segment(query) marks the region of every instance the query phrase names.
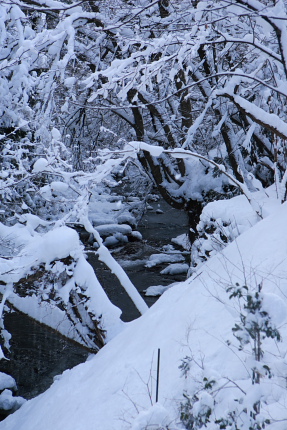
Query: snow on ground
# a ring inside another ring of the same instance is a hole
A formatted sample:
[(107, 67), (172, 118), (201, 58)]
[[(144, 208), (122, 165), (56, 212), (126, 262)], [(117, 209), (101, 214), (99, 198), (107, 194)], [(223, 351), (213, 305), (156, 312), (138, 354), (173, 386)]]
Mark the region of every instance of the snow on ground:
[[(204, 207), (197, 226), (198, 238), (192, 245), (191, 258), (192, 265), (191, 272), (196, 265), (197, 268), (204, 262), (226, 246), (226, 244), (236, 239), (241, 234), (245, 232), (253, 226), (259, 221), (259, 217), (243, 194), (227, 200), (221, 200), (210, 202)], [(251, 195), (257, 203), (264, 218), (276, 211), (280, 206), (280, 202), (277, 197), (276, 192), (276, 187), (273, 185), (267, 189), (255, 192)]]
[[(272, 295), (268, 311), (272, 316), (280, 306), (280, 317), (276, 322), (282, 336), (282, 342), (277, 342), (276, 348), (268, 338), (265, 359), (271, 361), (278, 357), (277, 368), (286, 373), (287, 336), (286, 331), (286, 301), (287, 279), (286, 268), (287, 246), (287, 206), (285, 203), (276, 213), (259, 222), (204, 265), (188, 280), (170, 289), (140, 318), (128, 324), (124, 330), (87, 362), (63, 373), (47, 391), (36, 398), (27, 402), (15, 413), (0, 423), (0, 430), (127, 430), (155, 429), (168, 423), (170, 429), (179, 429), (178, 411), (184, 390), (192, 391), (200, 378), (230, 380), (243, 387), (250, 402), (260, 388), (268, 394), (267, 406), (263, 404), (261, 414), (266, 410), (269, 416), (283, 421), (270, 425), (268, 429), (285, 430), (287, 417), (285, 377), (272, 385), (272, 379), (262, 377), (261, 385), (248, 385), (249, 359), (242, 353), (229, 346), (226, 341), (234, 342), (232, 327), (239, 318), (237, 302), (229, 299), (225, 288), (237, 283), (257, 289), (259, 283), (263, 284), (264, 300)], [(159, 347), (161, 352), (159, 402), (155, 406), (155, 393), (156, 355)], [(186, 356), (191, 356), (191, 370), (186, 378), (180, 376), (179, 367)], [(219, 392), (217, 400), (224, 402), (236, 388), (234, 384), (224, 397), (225, 390)], [(209, 403), (211, 397), (201, 395), (200, 400), (202, 405)]]

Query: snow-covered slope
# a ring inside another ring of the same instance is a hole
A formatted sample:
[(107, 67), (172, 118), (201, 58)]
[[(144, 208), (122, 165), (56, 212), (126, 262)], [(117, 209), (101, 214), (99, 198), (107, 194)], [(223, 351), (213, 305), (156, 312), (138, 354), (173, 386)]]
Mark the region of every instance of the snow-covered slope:
[[(197, 391), (197, 410), (210, 403), (213, 409), (215, 400), (218, 417), (226, 415), (226, 408), (234, 408), (261, 401), (261, 412), (256, 417), (263, 420), (268, 416), (271, 422), (270, 429), (285, 429), (287, 416), (285, 390), (286, 385), (287, 363), (285, 359), (287, 343), (286, 329), (287, 279), (286, 261), (287, 253), (287, 207), (285, 203), (276, 213), (261, 221), (228, 246), (221, 254), (210, 259), (191, 279), (168, 290), (149, 311), (136, 321), (128, 324), (126, 329), (112, 340), (95, 356), (86, 363), (66, 372), (43, 394), (28, 402), (18, 411), (0, 424), (0, 430), (90, 430), (157, 429), (161, 428), (180, 429), (179, 416), (180, 403), (184, 401), (183, 391), (191, 395)], [(268, 378), (262, 371), (259, 384), (251, 384), (252, 369), (257, 365), (252, 358), (252, 345), (246, 345), (241, 352), (231, 329), (240, 322), (239, 313), (240, 300), (230, 299), (226, 289), (231, 286), (236, 286), (236, 281), (240, 286), (247, 285), (250, 291), (257, 291), (258, 285), (262, 286), (262, 305), (281, 335), (282, 341), (278, 342), (271, 338), (261, 339), (264, 352), (262, 362), (271, 368), (272, 377)], [(159, 403), (155, 405), (156, 354), (159, 347), (161, 351), (161, 360), (159, 390)], [(205, 397), (200, 389), (203, 381), (216, 381), (214, 391), (206, 389)], [(241, 412), (239, 427), (248, 430), (249, 413)], [(181, 376), (179, 367), (188, 355), (185, 377)], [(216, 429), (220, 427), (207, 424), (207, 429)]]

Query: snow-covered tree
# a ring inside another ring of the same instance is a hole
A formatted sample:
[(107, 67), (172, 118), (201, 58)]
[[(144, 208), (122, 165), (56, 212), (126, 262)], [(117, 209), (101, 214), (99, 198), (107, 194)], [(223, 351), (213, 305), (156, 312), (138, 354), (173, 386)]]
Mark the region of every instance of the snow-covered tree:
[[(224, 0), (181, 1), (159, 0), (153, 1), (131, 0), (72, 2), (45, 0), (3, 0), (0, 6), (0, 142), (1, 146), (0, 199), (1, 222), (11, 226), (21, 223), (30, 228), (30, 214), (39, 217), (36, 234), (42, 233), (70, 222), (81, 222), (90, 234), (97, 236), (89, 219), (87, 208), (92, 200), (98, 198), (97, 189), (110, 172), (136, 153), (138, 160), (152, 179), (167, 202), (188, 212), (190, 217), (190, 238), (193, 242), (199, 234), (196, 228), (204, 205), (209, 201), (228, 198), (242, 192), (252, 204), (258, 219), (264, 215), (258, 203), (252, 197), (253, 192), (275, 183), (279, 201), (286, 200), (286, 91), (287, 69), (286, 6), (284, 2), (237, 0), (231, 3)], [(98, 236), (99, 249), (103, 250), (101, 240)], [(145, 308), (140, 299), (137, 306)]]
[[(50, 133), (52, 126), (60, 130), (66, 157), (73, 169), (92, 170), (95, 165), (95, 155), (100, 146), (118, 143), (118, 149), (123, 148), (122, 139), (143, 141), (169, 149), (180, 148), (189, 149), (223, 165), (241, 183), (251, 191), (267, 186), (276, 181), (278, 199), (285, 200), (285, 154), (284, 143), (286, 136), (285, 100), (286, 64), (285, 20), (286, 12), (284, 2), (270, 3), (239, 1), (231, 3), (223, 1), (152, 1), (148, 3), (140, 1), (87, 2), (80, 5), (46, 1), (33, 4), (8, 0), (2, 4), (2, 85), (4, 89), (2, 138), (8, 144), (3, 146), (7, 159), (15, 154), (15, 146), (22, 142), (17, 152), (19, 161), (13, 167), (14, 179), (11, 184), (23, 186), (29, 170), (29, 157), (45, 153), (52, 138)], [(158, 186), (160, 192), (169, 203), (190, 213), (191, 240), (198, 236), (195, 229), (204, 203), (215, 199), (228, 198), (240, 191), (217, 167), (201, 159), (172, 159), (165, 152), (156, 158), (148, 151), (142, 150), (137, 157)], [(4, 172), (5, 192), (9, 194), (7, 186), (9, 182)], [(112, 130), (108, 138), (103, 133), (106, 127)], [(26, 199), (33, 193), (29, 187)]]
[[(93, 227), (88, 217), (90, 202), (98, 199), (108, 182), (107, 175), (125, 159), (110, 153), (108, 149), (103, 152), (99, 152), (103, 146), (91, 138), (91, 124), (99, 136), (102, 126), (105, 134), (104, 124), (97, 115), (86, 121), (85, 109), (77, 106), (78, 101), (84, 104), (88, 93), (78, 81), (94, 67), (88, 63), (88, 56), (97, 58), (98, 47), (86, 46), (97, 41), (97, 30), (100, 25), (97, 7), (90, 2), (84, 10), (79, 4), (68, 4), (64, 2), (22, 2), (8, 0), (0, 4), (0, 81), (1, 91), (0, 114), (1, 170), (0, 176), (1, 212), (1, 269), (2, 316), (6, 300), (13, 301), (12, 296), (35, 296), (40, 304), (45, 301), (65, 312), (66, 316), (77, 333), (76, 337), (92, 349), (97, 349), (121, 327), (118, 311), (101, 310), (103, 291), (96, 278), (89, 292), (87, 280), (77, 281), (74, 274), (83, 255), (76, 252), (78, 245), (68, 239), (69, 233), (63, 235), (65, 225), (81, 223), (97, 244), (99, 258), (107, 264), (127, 289), (142, 313), (147, 307), (125, 274), (109, 253), (99, 234)], [(66, 248), (59, 258), (57, 244), (49, 257), (24, 259), (35, 239), (42, 246), (48, 236), (59, 232), (60, 244)], [(9, 338), (1, 321), (1, 327), (6, 348)], [(114, 315), (114, 322), (110, 325), (108, 321)], [(6, 270), (7, 258), (11, 268)]]
[[(117, 30), (116, 43), (108, 45), (96, 71), (83, 81), (92, 90), (88, 102), (91, 108), (112, 112), (127, 123), (137, 140), (160, 145), (166, 149), (180, 148), (189, 149), (225, 165), (226, 169), (252, 192), (261, 187), (265, 187), (276, 181), (279, 199), (285, 200), (285, 160), (286, 118), (285, 107), (286, 57), (285, 53), (286, 11), (284, 2), (259, 2), (239, 1), (234, 2), (216, 1), (189, 2), (185, 1), (155, 1), (148, 4), (139, 1), (129, 3), (129, 16), (126, 11), (125, 2), (118, 2), (112, 22)], [(171, 161), (167, 154), (155, 158), (146, 150), (139, 154), (140, 161), (153, 178), (165, 199), (177, 207), (186, 209), (190, 214), (191, 226), (194, 230), (204, 203), (211, 200), (229, 197), (238, 190), (220, 171), (202, 160), (185, 161), (181, 159)]]

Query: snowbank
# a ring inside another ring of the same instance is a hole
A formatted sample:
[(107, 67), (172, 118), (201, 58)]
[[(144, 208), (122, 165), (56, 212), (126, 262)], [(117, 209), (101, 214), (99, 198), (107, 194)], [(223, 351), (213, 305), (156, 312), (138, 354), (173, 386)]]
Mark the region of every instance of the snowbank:
[[(256, 213), (244, 195), (240, 195), (228, 200), (221, 200), (210, 202), (204, 207), (197, 226), (198, 238), (192, 245), (192, 253), (191, 257), (192, 265), (198, 269), (201, 264), (221, 250), (229, 243), (236, 239), (240, 235), (245, 232), (257, 223), (259, 219)], [(275, 212), (280, 206), (280, 202), (277, 197), (275, 186), (272, 186), (265, 190), (258, 191), (252, 194), (254, 200), (256, 201), (261, 213), (266, 217)]]

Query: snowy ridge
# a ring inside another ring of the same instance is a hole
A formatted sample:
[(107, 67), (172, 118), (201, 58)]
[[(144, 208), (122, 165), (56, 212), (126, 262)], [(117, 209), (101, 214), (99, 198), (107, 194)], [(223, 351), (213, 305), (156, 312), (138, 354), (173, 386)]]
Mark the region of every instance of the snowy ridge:
[[(144, 429), (153, 423), (157, 425), (149, 428), (157, 429), (161, 425), (168, 422), (171, 429), (183, 428), (179, 421), (179, 410), (184, 391), (191, 392), (198, 389), (198, 381), (203, 377), (231, 384), (227, 392), (218, 390), (217, 402), (217, 413), (223, 413), (228, 404), (241, 392), (244, 401), (255, 402), (258, 397), (262, 400), (261, 416), (267, 416), (276, 421), (267, 428), (284, 430), (287, 416), (285, 407), (286, 395), (284, 374), (286, 365), (285, 356), (287, 351), (286, 320), (286, 287), (287, 227), (286, 223), (287, 207), (285, 203), (277, 212), (257, 224), (228, 246), (222, 253), (210, 259), (191, 279), (168, 290), (150, 310), (137, 320), (128, 324), (127, 328), (110, 342), (93, 359), (66, 372), (43, 394), (28, 402), (18, 411), (0, 424), (0, 430), (87, 430), (98, 429), (105, 430)], [(268, 312), (281, 335), (283, 341), (273, 345), (272, 339), (266, 339), (264, 359), (269, 363), (275, 378), (262, 377), (261, 384), (252, 385), (250, 381), (251, 356), (233, 347), (236, 342), (231, 330), (238, 319), (238, 309), (236, 303), (229, 299), (225, 289), (237, 282), (256, 289), (258, 283), (262, 283), (264, 300), (268, 300)], [(161, 358), (159, 404), (151, 408), (151, 401), (155, 404), (155, 390), (156, 354), (157, 348), (161, 348)], [(180, 376), (179, 367), (186, 355), (190, 357), (191, 371), (186, 373), (186, 378)], [(202, 393), (198, 407), (210, 402), (210, 395)], [(240, 428), (247, 429), (248, 423), (244, 422)], [(242, 392), (249, 393), (244, 398)]]

